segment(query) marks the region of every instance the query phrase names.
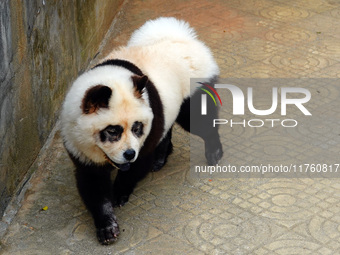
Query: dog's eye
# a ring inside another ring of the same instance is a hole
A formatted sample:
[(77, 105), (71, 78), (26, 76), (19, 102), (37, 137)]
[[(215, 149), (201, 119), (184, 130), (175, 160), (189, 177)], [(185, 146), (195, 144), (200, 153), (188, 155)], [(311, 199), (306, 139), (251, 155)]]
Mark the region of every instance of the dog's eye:
[(105, 129), (100, 132), (100, 138), (102, 142), (107, 141), (113, 142), (116, 141), (120, 140), (121, 136), (122, 132), (123, 134), (123, 129), (121, 126), (117, 125), (114, 126), (110, 125), (105, 128)]
[(143, 128), (144, 126), (142, 122), (139, 122), (138, 121), (134, 122), (134, 123), (131, 130), (137, 137), (141, 137), (143, 134)]
[(119, 133), (115, 130), (114, 129), (110, 130), (106, 130), (107, 134), (111, 136), (117, 136), (118, 134)]

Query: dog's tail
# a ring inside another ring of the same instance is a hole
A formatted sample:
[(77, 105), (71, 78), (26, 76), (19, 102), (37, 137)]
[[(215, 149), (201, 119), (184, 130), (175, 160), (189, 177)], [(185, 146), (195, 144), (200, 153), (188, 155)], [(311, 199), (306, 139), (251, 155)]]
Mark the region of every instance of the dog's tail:
[(193, 28), (190, 27), (188, 23), (182, 20), (178, 20), (172, 17), (162, 17), (146, 22), (143, 26), (133, 33), (128, 43), (128, 46), (132, 46), (147, 45), (166, 39), (177, 40), (191, 40), (197, 37), (196, 33)]

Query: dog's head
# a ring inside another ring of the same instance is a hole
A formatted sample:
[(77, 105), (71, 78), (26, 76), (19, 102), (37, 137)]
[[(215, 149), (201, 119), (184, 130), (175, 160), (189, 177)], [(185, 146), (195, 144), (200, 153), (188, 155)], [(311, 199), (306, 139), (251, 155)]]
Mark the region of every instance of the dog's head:
[[(136, 76), (121, 68), (115, 68), (119, 75), (111, 70), (113, 67), (104, 66), (96, 68), (81, 76), (76, 80), (67, 96), (63, 107), (62, 118), (62, 131), (66, 147), (82, 160), (82, 154), (88, 159), (94, 162), (99, 163), (109, 162), (119, 166), (124, 170), (132, 162), (136, 160), (143, 145), (150, 131), (153, 118), (153, 114), (149, 104), (148, 96), (145, 87), (148, 80), (147, 76)], [(81, 82), (85, 82), (87, 86), (80, 91), (76, 88), (82, 86)], [(77, 108), (77, 114), (74, 114), (73, 108)], [(73, 100), (73, 95), (79, 100)], [(90, 81), (85, 79), (90, 77)], [(81, 96), (78, 95), (79, 91)]]

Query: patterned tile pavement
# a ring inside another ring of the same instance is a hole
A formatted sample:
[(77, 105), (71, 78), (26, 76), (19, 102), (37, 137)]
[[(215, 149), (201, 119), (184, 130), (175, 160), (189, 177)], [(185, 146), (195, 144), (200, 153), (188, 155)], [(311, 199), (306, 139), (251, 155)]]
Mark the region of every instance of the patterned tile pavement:
[[(78, 196), (72, 171), (72, 165), (65, 152), (57, 132), (50, 148), (46, 150), (36, 165), (37, 170), (21, 208), (1, 242), (2, 254), (163, 254), (306, 254), (340, 254), (340, 179), (320, 178), (316, 179), (308, 178), (222, 178), (201, 179), (192, 177), (189, 170), (190, 137), (176, 126), (173, 140), (175, 148), (166, 167), (159, 172), (150, 174), (139, 185), (126, 205), (116, 210), (121, 229), (119, 240), (111, 246), (100, 246), (96, 239), (92, 220)], [(340, 78), (340, 2), (332, 0), (263, 0), (165, 1), (147, 0), (143, 1), (128, 1), (103, 43), (99, 57), (108, 53), (112, 47), (124, 44), (132, 31), (149, 19), (161, 16), (173, 16), (187, 20), (195, 27), (199, 35), (212, 49), (220, 67), (222, 78)], [(340, 138), (339, 121), (333, 116), (340, 116), (338, 108), (322, 108), (321, 113), (325, 121), (333, 124), (297, 128), (289, 132), (289, 139), (277, 143), (271, 129), (253, 130), (232, 129), (222, 136), (226, 156), (248, 161), (267, 155), (275, 155), (280, 146), (290, 148), (279, 154), (281, 160), (288, 160), (295, 154), (308, 159), (320, 154), (327, 156), (339, 156)], [(317, 93), (335, 102), (340, 94), (332, 88), (321, 88), (311, 85), (312, 94)], [(272, 150), (265, 152), (261, 142), (272, 141)], [(49, 210), (42, 210), (47, 205)]]

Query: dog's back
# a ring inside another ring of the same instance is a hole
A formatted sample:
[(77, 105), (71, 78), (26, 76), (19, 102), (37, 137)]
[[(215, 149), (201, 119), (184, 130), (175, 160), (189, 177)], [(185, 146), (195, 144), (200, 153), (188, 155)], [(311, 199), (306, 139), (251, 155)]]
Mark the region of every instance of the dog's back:
[(193, 28), (190, 27), (188, 23), (182, 20), (178, 20), (172, 17), (162, 17), (155, 20), (151, 20), (147, 22), (140, 28), (133, 33), (127, 45), (128, 46), (137, 46), (148, 45), (156, 43), (166, 39), (173, 40), (191, 40), (196, 38), (197, 36)]

